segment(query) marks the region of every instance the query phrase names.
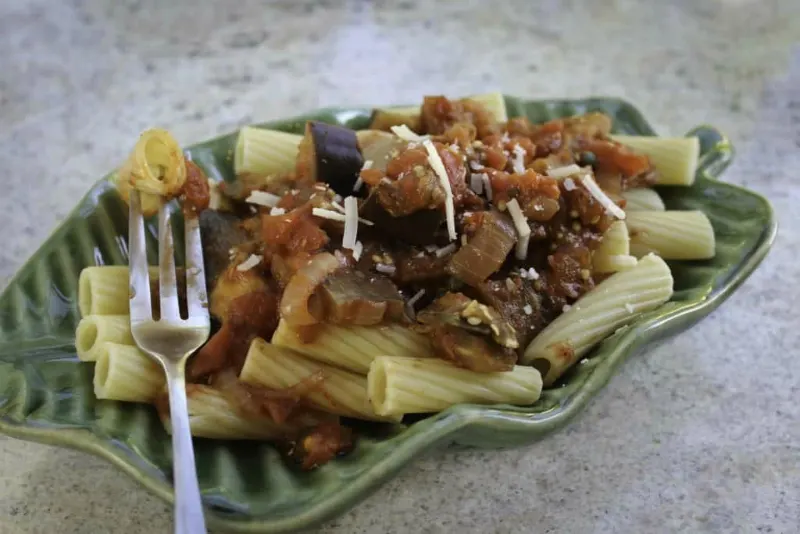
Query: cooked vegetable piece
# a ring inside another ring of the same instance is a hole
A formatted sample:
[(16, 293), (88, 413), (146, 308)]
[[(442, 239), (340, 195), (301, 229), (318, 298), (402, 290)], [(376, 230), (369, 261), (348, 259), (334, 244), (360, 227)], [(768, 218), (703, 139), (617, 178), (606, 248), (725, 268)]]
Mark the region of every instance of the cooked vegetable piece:
[(299, 182), (306, 185), (312, 182), (325, 182), (337, 193), (344, 196), (351, 194), (362, 167), (363, 161), (355, 132), (348, 128), (309, 120), (306, 124), (305, 135), (301, 144), (296, 171)]
[(230, 262), (230, 253), (231, 249), (247, 241), (248, 237), (247, 232), (241, 227), (241, 219), (233, 214), (220, 212), (212, 210), (203, 211), (199, 218), (200, 229), (203, 240), (204, 265), (208, 286), (212, 286), (217, 277), (227, 268)]
[(419, 329), (428, 335), (434, 348), (439, 356), (465, 368), (478, 372), (495, 372), (512, 370), (517, 358), (514, 349), (520, 348), (514, 328), (502, 318), (498, 312), (459, 293), (447, 293), (418, 314), (417, 319), (423, 326)]
[(388, 320), (402, 321), (405, 317), (405, 305), (401, 294), (389, 279), (380, 275), (367, 275), (354, 269), (341, 269), (328, 276), (316, 291), (309, 303), (309, 309), (319, 322), (346, 325), (375, 325)]
[(512, 222), (508, 217), (496, 211), (482, 212), (481, 223), (473, 237), (453, 256), (447, 268), (448, 272), (469, 285), (477, 285), (499, 269), (505, 261), (509, 253), (513, 249), (517, 239), (516, 231)]
[(362, 217), (374, 223), (374, 229), (389, 237), (414, 245), (430, 245), (436, 243), (438, 232), (445, 220), (445, 211), (438, 209), (429, 209), (417, 211), (408, 215), (400, 216), (394, 216), (383, 207), (378, 199), (377, 194), (373, 192), (366, 200), (360, 210)]
[(373, 130), (357, 131), (356, 134), (364, 162), (370, 161), (370, 169), (380, 170), (385, 173), (388, 162), (397, 154), (399, 150), (405, 147), (407, 143), (394, 134), (383, 131)]
[(419, 108), (415, 108), (415, 113), (411, 114), (405, 113), (402, 109), (398, 110), (388, 109), (375, 109), (372, 114), (370, 121), (369, 128), (376, 130), (389, 131), (392, 126), (406, 125), (413, 131), (419, 131), (421, 126), (421, 120), (418, 112)]

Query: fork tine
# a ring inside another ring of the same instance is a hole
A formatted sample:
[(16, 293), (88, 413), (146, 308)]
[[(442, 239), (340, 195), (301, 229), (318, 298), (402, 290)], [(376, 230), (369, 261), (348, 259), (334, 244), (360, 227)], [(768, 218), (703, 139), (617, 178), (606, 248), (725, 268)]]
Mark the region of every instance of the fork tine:
[(159, 234), (159, 283), (160, 305), (160, 319), (169, 322), (176, 322), (181, 320), (178, 302), (174, 252), (174, 244), (169, 210), (166, 204), (162, 204), (158, 212)]
[(199, 222), (198, 218), (186, 218), (185, 223), (186, 262), (187, 298), (188, 319), (193, 322), (199, 320), (207, 324), (209, 320), (208, 301), (204, 269)]
[(131, 322), (136, 323), (152, 319), (150, 286), (146, 252), (144, 223), (140, 203), (140, 192), (132, 190), (130, 196), (129, 219), (129, 269), (130, 299), (129, 303)]

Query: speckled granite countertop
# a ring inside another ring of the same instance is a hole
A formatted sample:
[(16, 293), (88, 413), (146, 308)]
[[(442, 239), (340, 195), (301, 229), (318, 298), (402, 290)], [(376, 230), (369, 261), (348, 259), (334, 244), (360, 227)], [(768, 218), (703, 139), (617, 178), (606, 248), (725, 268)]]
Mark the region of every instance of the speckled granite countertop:
[[(790, 209), (800, 204), (800, 2), (755, 0), (656, 1), (538, 2), (232, 2), (220, 7), (188, 1), (5, 1), (0, 8), (0, 155), (3, 165), (0, 204), (0, 281), (5, 282), (46, 237), (94, 181), (120, 161), (141, 129), (153, 125), (167, 126), (186, 144), (250, 123), (324, 106), (416, 101), (423, 93), (466, 94), (494, 89), (526, 97), (609, 95), (624, 97), (641, 107), (659, 131), (678, 135), (697, 123), (709, 122), (730, 133), (739, 155), (724, 179), (756, 189), (772, 198), (782, 226), (775, 248), (761, 268), (726, 305), (694, 329), (632, 359), (582, 416), (565, 430), (531, 447), (505, 452), (441, 453), (421, 460), (358, 507), (320, 530), (325, 533), (380, 532), (797, 532), (800, 521), (800, 348), (800, 331), (795, 306), (800, 299), (800, 220)], [(0, 533), (151, 533), (171, 530), (170, 510), (114, 468), (87, 455), (0, 437)]]

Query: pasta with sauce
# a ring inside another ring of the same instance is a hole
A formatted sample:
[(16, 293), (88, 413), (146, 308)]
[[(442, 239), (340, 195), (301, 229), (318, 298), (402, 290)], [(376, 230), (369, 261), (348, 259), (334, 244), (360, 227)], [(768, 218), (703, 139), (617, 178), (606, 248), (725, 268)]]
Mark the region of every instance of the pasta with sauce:
[[(308, 120), (302, 135), (249, 127), (240, 131), (232, 164), (237, 180), (212, 188), (215, 198), (209, 210), (209, 183), (201, 168), (184, 158), (174, 139), (161, 129), (145, 132), (119, 173), (117, 184), (124, 199), (133, 186), (158, 199), (180, 197), (186, 213), (199, 214), (210, 295), (210, 312), (220, 326), (190, 360), (188, 371), (193, 434), (216, 439), (266, 439), (289, 442), (305, 468), (314, 467), (349, 449), (352, 439), (348, 418), (397, 423), (407, 414), (436, 412), (458, 403), (530, 405), (602, 339), (670, 299), (674, 280), (665, 259), (695, 260), (714, 256), (714, 234), (708, 218), (700, 212), (668, 211), (653, 185), (691, 185), (697, 164), (697, 140), (612, 136), (609, 116), (593, 113), (535, 124), (522, 117), (508, 118), (502, 96), (491, 94), (452, 100), (442, 96), (425, 97), (420, 107), (376, 109), (364, 131)], [(76, 341), (82, 360), (95, 361), (95, 393), (102, 399), (156, 403), (166, 424), (161, 370), (135, 347), (127, 327), (127, 268), (90, 266), (81, 275), (79, 302), (83, 316)]]

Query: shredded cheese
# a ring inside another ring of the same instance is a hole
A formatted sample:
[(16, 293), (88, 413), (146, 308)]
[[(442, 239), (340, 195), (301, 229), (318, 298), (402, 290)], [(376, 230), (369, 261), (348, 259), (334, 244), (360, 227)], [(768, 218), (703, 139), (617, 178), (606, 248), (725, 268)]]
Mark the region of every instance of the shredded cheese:
[(253, 254), (251, 254), (247, 259), (236, 267), (237, 271), (243, 272), (248, 271), (253, 268), (257, 266), (262, 260), (262, 256)]
[(483, 193), (483, 182), (482, 178), (483, 174), (471, 173), (470, 178), (470, 187), (475, 193), (479, 195)]
[(517, 259), (524, 260), (527, 256), (528, 247), (531, 231), (526, 218), (521, 209), (515, 197), (506, 204), (508, 211), (511, 216), (519, 237), (516, 246), (516, 255)]
[(286, 212), (285, 208), (273, 207), (270, 211), (270, 215), (274, 216), (281, 215), (285, 214)]
[(372, 160), (365, 160), (362, 166), (362, 170), (372, 169), (373, 162)]
[(355, 245), (352, 250), (352, 253), (354, 260), (358, 261), (360, 258), (363, 250), (363, 246), (361, 242), (360, 241), (356, 241)]
[(248, 197), (247, 196), (246, 202), (263, 206), (268, 207), (275, 207), (280, 200), (279, 196), (267, 192), (259, 191), (252, 191)]
[(554, 178), (564, 178), (574, 174), (580, 173), (581, 169), (578, 165), (574, 164), (570, 164), (565, 166), (553, 168), (547, 171), (547, 175)]
[(453, 243), (451, 243), (446, 246), (438, 249), (435, 252), (436, 257), (439, 258), (443, 257), (452, 253), (456, 251), (456, 245)]
[(606, 195), (592, 177), (587, 174), (582, 177), (581, 181), (588, 191), (609, 213), (617, 218), (622, 220), (626, 218), (626, 215), (624, 211)]
[(524, 313), (527, 315), (531, 315), (533, 312), (531, 305), (525, 305), (523, 308)]
[(564, 313), (568, 312), (568, 311), (573, 307), (568, 304), (567, 304), (563, 306), (562, 311)]
[(492, 201), (493, 195), (491, 182), (487, 173), (481, 174), (481, 179), (483, 183), (485, 193), (487, 200)]
[(566, 191), (571, 191), (577, 188), (574, 182), (571, 178), (568, 178), (564, 180), (563, 184)]
[(448, 176), (442, 160), (435, 147), (430, 140), (426, 139), (423, 144), (428, 154), (428, 161), (439, 179), (441, 185), (445, 192), (445, 206), (446, 220), (449, 238), (453, 242), (457, 237), (455, 226), (455, 210), (452, 190)]
[(358, 220), (358, 212), (357, 199), (351, 195), (344, 199), (344, 219), (345, 223), (342, 241), (342, 247), (353, 250), (357, 242)]
[(343, 213), (345, 212), (345, 208), (339, 203), (341, 202), (334, 199), (331, 203), (334, 208), (338, 211), (342, 212)]
[(481, 170), (485, 168), (482, 164), (474, 160), (469, 162), (469, 166), (473, 171), (477, 171)]
[(414, 305), (423, 297), (425, 293), (425, 289), (421, 289), (411, 297), (407, 302), (407, 306), (408, 306), (413, 309)]
[(346, 216), (343, 214), (335, 211), (322, 208), (312, 208), (312, 215), (322, 218), (338, 221), (345, 222)]
[(541, 277), (540, 276), (536, 270), (532, 267), (531, 266), (528, 270), (528, 277), (533, 280), (537, 280)]
[(353, 188), (353, 192), (356, 192), (360, 190), (360, 189), (363, 185), (363, 181), (360, 176), (359, 176), (354, 184)]
[(393, 265), (389, 265), (381, 263), (377, 263), (375, 267), (376, 271), (384, 274), (393, 275), (396, 271), (396, 267)]
[(405, 125), (395, 125), (390, 128), (393, 133), (398, 137), (405, 141), (410, 142), (422, 142), (425, 138), (417, 134), (411, 130)]
[(512, 166), (515, 174), (524, 174), (525, 170), (524, 162), (524, 158), (527, 153), (525, 149), (520, 145), (518, 144), (513, 147), (513, 151)]

